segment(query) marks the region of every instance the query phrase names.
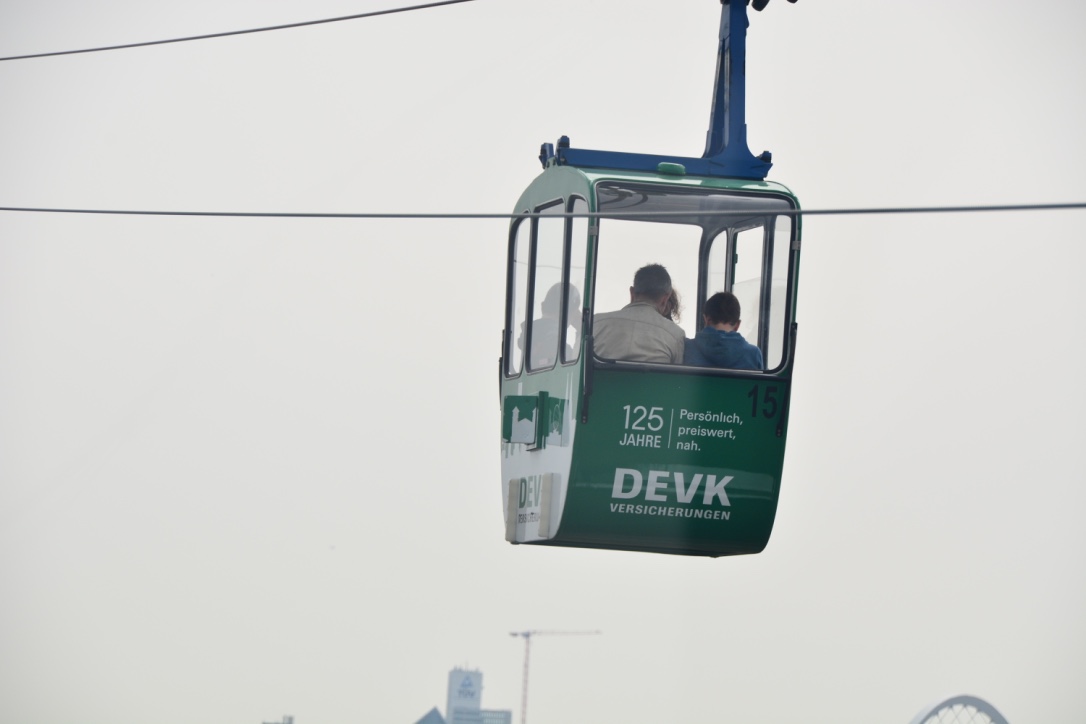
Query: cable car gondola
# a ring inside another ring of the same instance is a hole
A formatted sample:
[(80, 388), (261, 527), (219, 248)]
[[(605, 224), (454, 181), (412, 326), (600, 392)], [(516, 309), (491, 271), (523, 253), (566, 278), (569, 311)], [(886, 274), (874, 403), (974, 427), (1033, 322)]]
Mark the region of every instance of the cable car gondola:
[[(775, 518), (783, 466), (796, 337), (796, 295), (800, 245), (799, 201), (787, 187), (764, 180), (771, 165), (768, 153), (753, 157), (746, 144), (743, 72), (747, 15), (745, 3), (723, 0), (717, 80), (706, 150), (701, 159), (574, 149), (565, 137), (540, 149), (544, 170), (519, 197), (510, 227), (505, 320), (500, 367), (502, 490), (508, 542), (710, 556), (758, 553), (766, 547)], [(742, 305), (742, 333), (761, 353), (765, 369), (745, 370), (603, 358), (594, 352), (593, 315), (623, 307), (635, 269), (650, 262), (664, 265), (688, 304), (683, 329), (691, 338), (702, 325), (700, 309), (715, 292), (731, 291)]]

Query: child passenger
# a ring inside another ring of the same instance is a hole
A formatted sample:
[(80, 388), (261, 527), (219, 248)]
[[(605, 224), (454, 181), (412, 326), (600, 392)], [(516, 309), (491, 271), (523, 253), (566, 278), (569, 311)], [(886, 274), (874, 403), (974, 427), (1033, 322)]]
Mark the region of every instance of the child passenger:
[(692, 340), (686, 339), (685, 364), (700, 366), (711, 366), (734, 369), (762, 370), (764, 366), (761, 350), (756, 346), (746, 341), (738, 331), (740, 324), (740, 302), (731, 292), (720, 292), (709, 298), (703, 307), (703, 317), (705, 325)]

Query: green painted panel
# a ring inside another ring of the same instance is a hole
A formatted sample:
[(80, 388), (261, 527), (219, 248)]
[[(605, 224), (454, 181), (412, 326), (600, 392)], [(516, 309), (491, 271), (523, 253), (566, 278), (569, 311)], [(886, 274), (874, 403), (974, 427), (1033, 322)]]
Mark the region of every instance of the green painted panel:
[(754, 553), (762, 550), (768, 541), (776, 511), (785, 446), (784, 417), (787, 413), (789, 381), (779, 376), (735, 377), (637, 371), (597, 368), (589, 421), (578, 428), (565, 508), (555, 543), (711, 555)]
[[(551, 396), (547, 391), (542, 391), (536, 395), (508, 395), (503, 398), (503, 417), (502, 434), (504, 442), (524, 443), (542, 447), (548, 444), (562, 444), (565, 427), (566, 400)], [(543, 409), (542, 426), (539, 425), (538, 410)], [(569, 375), (568, 371), (560, 369), (559, 376), (564, 377)]]

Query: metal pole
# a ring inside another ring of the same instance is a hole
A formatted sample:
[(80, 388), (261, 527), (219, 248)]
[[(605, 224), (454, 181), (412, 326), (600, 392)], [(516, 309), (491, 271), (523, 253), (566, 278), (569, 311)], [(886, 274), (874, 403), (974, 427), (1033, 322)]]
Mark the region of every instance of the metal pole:
[(523, 633), (525, 644), (522, 691), (521, 724), (526, 724), (526, 718), (528, 695), (529, 669), (531, 631)]

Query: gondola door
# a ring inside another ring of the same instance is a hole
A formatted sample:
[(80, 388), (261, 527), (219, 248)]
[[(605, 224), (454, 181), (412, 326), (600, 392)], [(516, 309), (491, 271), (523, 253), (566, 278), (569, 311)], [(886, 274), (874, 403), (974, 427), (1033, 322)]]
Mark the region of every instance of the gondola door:
[(546, 541), (554, 536), (561, 521), (566, 496), (583, 376), (583, 327), (588, 234), (587, 205), (583, 198), (574, 197), (530, 205), (511, 227), (507, 283), (506, 319), (501, 372), (503, 498), (507, 540), (514, 543)]

